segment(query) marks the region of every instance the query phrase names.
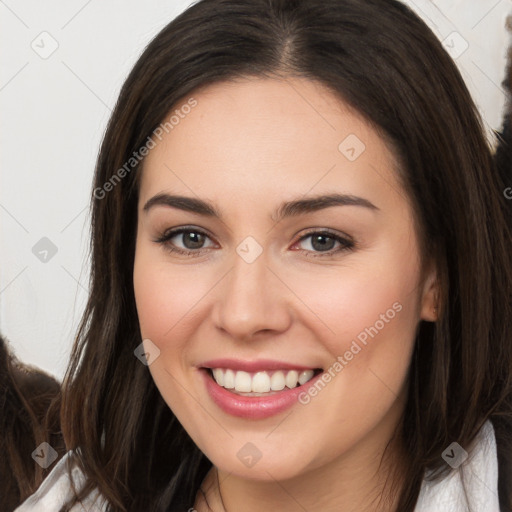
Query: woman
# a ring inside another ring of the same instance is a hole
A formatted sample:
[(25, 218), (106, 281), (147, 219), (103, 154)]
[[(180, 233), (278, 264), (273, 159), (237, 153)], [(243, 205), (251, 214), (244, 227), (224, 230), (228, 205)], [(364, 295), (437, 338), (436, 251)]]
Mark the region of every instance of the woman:
[(10, 351), (6, 340), (0, 335), (0, 452), (2, 456), (0, 460), (0, 503), (2, 512), (10, 512), (35, 491), (50, 471), (58, 458), (65, 454), (65, 448), (59, 426), (60, 386), (56, 380), (40, 371), (20, 364)]
[(62, 417), (69, 453), (41, 490), (18, 510), (78, 510), (77, 498), (87, 510), (190, 510), (204, 511), (309, 510), (428, 511), (435, 510), (512, 510), (511, 428), (511, 237), (498, 180), (476, 108), (457, 69), (435, 36), (413, 12), (395, 0), (202, 0), (177, 17), (146, 48), (123, 87), (99, 154), (92, 201), (92, 290), (67, 373)]

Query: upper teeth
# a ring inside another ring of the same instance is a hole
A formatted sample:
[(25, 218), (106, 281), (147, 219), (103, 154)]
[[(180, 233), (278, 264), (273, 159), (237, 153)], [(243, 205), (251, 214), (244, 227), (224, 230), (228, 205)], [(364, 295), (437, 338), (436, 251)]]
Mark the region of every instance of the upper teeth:
[(285, 387), (294, 388), (307, 382), (315, 375), (313, 370), (288, 370), (269, 372), (271, 371), (260, 371), (253, 374), (243, 371), (236, 371), (229, 369), (216, 368), (212, 370), (215, 381), (221, 386), (228, 389), (233, 389), (238, 392), (250, 392), (263, 393), (271, 391), (282, 391)]

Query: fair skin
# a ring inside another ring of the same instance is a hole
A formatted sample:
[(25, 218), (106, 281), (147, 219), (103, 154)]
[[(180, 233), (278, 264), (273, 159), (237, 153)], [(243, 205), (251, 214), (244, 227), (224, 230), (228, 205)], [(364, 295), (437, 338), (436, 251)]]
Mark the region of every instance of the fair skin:
[[(421, 272), (418, 237), (414, 227), (412, 207), (398, 182), (394, 154), (365, 120), (318, 83), (302, 79), (249, 79), (211, 85), (192, 95), (198, 104), (147, 156), (141, 178), (134, 276), (134, 288), (142, 336), (160, 349), (160, 356), (148, 367), (160, 393), (193, 440), (214, 465), (203, 484), (209, 506), (198, 492), (195, 510), (254, 512), (264, 510), (323, 512), (393, 510), (396, 503), (380, 509), (377, 502), (390, 468), (377, 466), (402, 413), (406, 397), (407, 374), (419, 320), (435, 321), (435, 273)], [(329, 369), (360, 334), (397, 303), (402, 307), (307, 405), (297, 403), (282, 413), (263, 419), (242, 418), (226, 413), (209, 397), (197, 366), (203, 360), (228, 357), (246, 360), (275, 359), (313, 368)], [(339, 205), (287, 217), (277, 222), (271, 217), (282, 202), (337, 192), (363, 198), (375, 206)], [(199, 198), (213, 204), (223, 219), (157, 204), (146, 210), (144, 205), (159, 193)], [(325, 251), (309, 234), (327, 229), (356, 243), (354, 249), (335, 252), (341, 244), (328, 237)], [(337, 147), (352, 133), (366, 145), (359, 157), (351, 162)], [(249, 235), (257, 241), (263, 252), (250, 264), (237, 253), (236, 248)], [(263, 455), (251, 468), (243, 464), (236, 454), (250, 441)], [(168, 229), (189, 226), (189, 234), (175, 236), (165, 244), (154, 241)], [(207, 233), (201, 248), (197, 248), (194, 228)], [(169, 245), (200, 254), (184, 255), (168, 251)], [(399, 461), (399, 445), (394, 452)]]

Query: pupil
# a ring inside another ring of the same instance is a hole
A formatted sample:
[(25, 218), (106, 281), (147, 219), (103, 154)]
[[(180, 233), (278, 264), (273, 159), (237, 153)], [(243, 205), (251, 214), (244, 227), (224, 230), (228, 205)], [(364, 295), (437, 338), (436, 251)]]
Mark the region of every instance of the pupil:
[[(183, 239), (184, 243), (185, 246), (190, 249), (196, 248), (200, 248), (202, 244), (203, 240), (200, 238), (204, 236), (203, 235), (199, 233), (189, 232), (190, 233), (185, 233), (185, 235)], [(189, 236), (192, 241), (191, 243), (186, 243), (189, 238)]]
[[(318, 235), (313, 237), (312, 241), (312, 245), (315, 249), (320, 250), (327, 250), (332, 249), (332, 246), (334, 242), (334, 239), (328, 236), (324, 235)], [(330, 240), (331, 243), (327, 242), (327, 244), (325, 243), (325, 239)], [(314, 244), (319, 243), (318, 247)]]

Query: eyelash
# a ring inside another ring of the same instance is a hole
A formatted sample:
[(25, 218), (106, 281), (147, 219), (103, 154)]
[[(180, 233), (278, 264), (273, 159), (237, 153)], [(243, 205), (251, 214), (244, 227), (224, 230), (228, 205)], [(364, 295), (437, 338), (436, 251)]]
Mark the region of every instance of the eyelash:
[[(312, 251), (304, 249), (298, 249), (306, 253), (306, 257), (328, 257), (340, 253), (348, 251), (353, 251), (356, 247), (355, 242), (348, 236), (345, 238), (328, 229), (321, 230), (312, 230), (303, 235), (293, 246), (313, 235), (319, 235), (334, 239), (342, 245), (336, 249), (331, 249), (328, 251)], [(172, 229), (165, 232), (153, 241), (164, 246), (167, 251), (185, 256), (191, 256), (196, 257), (202, 254), (205, 248), (200, 248), (196, 250), (190, 250), (178, 248), (171, 244), (170, 240), (176, 236), (183, 233), (194, 233), (203, 235), (210, 238), (208, 234), (199, 228), (187, 227), (180, 227), (182, 228)]]

